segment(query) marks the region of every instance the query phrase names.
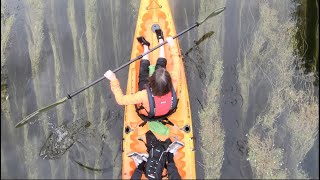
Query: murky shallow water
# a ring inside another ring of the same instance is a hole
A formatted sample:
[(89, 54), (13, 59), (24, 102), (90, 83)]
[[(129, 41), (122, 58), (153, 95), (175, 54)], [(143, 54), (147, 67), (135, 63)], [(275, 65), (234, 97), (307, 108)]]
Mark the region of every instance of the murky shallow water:
[[(62, 105), (38, 116), (30, 124), (15, 130), (14, 125), (28, 114), (41, 107), (51, 103), (102, 76), (107, 69), (114, 69), (130, 59), (133, 37), (139, 4), (120, 1), (47, 1), (24, 1), (7, 1), (7, 6), (2, 5), (14, 18), (6, 18), (6, 29), (1, 31), (1, 84), (6, 84), (7, 92), (1, 90), (1, 178), (119, 178), (121, 173), (121, 144), (123, 113), (123, 108), (117, 105), (111, 93), (107, 81), (103, 81)], [(271, 1), (257, 2), (252, 0), (232, 1), (192, 1), (186, 3), (182, 1), (170, 1), (177, 31), (183, 30), (218, 7), (226, 6), (227, 10), (222, 14), (207, 22), (198, 29), (188, 33), (179, 39), (180, 45), (185, 58), (193, 119), (196, 145), (197, 178), (248, 178), (257, 177), (257, 173), (247, 160), (249, 151), (247, 135), (256, 123), (257, 117), (263, 116), (270, 105), (268, 100), (273, 91), (272, 86), (265, 81), (263, 72), (257, 73), (255, 79), (247, 75), (253, 73), (259, 67), (251, 68), (246, 66), (245, 56), (246, 52), (255, 53), (251, 46), (256, 37), (255, 31), (272, 40), (271, 34), (261, 34), (265, 20), (261, 16), (261, 7), (265, 5), (278, 13), (274, 21), (285, 22), (292, 17), (291, 11), (296, 5), (290, 1)], [(39, 153), (50, 133), (63, 124), (70, 124), (79, 119), (91, 122), (90, 133), (83, 135), (57, 160), (41, 159)], [(306, 156), (303, 169), (313, 178), (319, 177), (318, 164), (318, 154), (319, 145), (316, 143)], [(126, 86), (127, 68), (117, 73), (123, 90)], [(277, 60), (281, 55), (273, 51), (273, 59)], [(276, 82), (277, 74), (273, 74), (270, 82)], [(290, 177), (298, 177), (293, 175), (294, 170), (289, 170)], [(272, 47), (274, 42), (270, 40), (265, 42)], [(285, 158), (294, 159), (290, 154)], [(273, 33), (280, 32), (280, 27)], [(199, 93), (200, 86), (204, 93)], [(250, 91), (246, 91), (246, 87), (250, 87)], [(7, 48), (3, 49), (4, 44)]]

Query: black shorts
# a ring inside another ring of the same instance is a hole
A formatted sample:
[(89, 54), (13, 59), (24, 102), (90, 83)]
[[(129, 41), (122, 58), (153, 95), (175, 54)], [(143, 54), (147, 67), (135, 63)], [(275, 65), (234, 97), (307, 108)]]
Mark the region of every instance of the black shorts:
[[(141, 60), (140, 63), (139, 80), (138, 84), (139, 90), (139, 91), (145, 89), (144, 85), (147, 84), (148, 84), (149, 71), (150, 61), (148, 60)], [(158, 58), (157, 61), (155, 69), (156, 70), (160, 67), (166, 68), (167, 60), (164, 58)]]

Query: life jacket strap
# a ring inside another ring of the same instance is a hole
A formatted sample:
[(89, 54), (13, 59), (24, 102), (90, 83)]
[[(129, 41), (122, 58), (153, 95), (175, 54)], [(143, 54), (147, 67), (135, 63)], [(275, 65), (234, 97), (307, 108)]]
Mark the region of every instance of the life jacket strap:
[(155, 105), (154, 97), (151, 90), (148, 86), (145, 86), (145, 88), (147, 91), (149, 104), (150, 110), (148, 114), (148, 118), (152, 118), (154, 117), (156, 112)]
[(147, 122), (148, 121), (146, 121), (142, 122), (139, 126), (139, 127), (143, 127)]
[(164, 125), (169, 124), (169, 125), (174, 126), (174, 124), (167, 118), (165, 118), (160, 122)]
[[(139, 127), (143, 127), (147, 122), (148, 121), (158, 121), (165, 125), (166, 124), (170, 124), (168, 125), (174, 126), (174, 125), (167, 117), (174, 113), (176, 111), (178, 102), (179, 102), (179, 99), (177, 99), (176, 93), (173, 87), (171, 88), (172, 100), (172, 106), (167, 114), (162, 116), (155, 116), (155, 110), (156, 112), (154, 97), (152, 94), (151, 89), (146, 85), (145, 84), (145, 88), (147, 91), (149, 103), (150, 111), (148, 112), (142, 105), (139, 107), (136, 105), (135, 104), (137, 114), (144, 122), (139, 125)], [(145, 109), (148, 114), (148, 117), (142, 114), (141, 115), (139, 111), (143, 109)]]
[[(160, 122), (164, 125), (168, 124), (172, 126), (174, 126), (174, 124), (167, 118), (165, 118), (161, 120), (157, 120)], [(143, 127), (147, 122), (148, 121), (146, 121), (142, 122), (139, 126), (139, 127)]]

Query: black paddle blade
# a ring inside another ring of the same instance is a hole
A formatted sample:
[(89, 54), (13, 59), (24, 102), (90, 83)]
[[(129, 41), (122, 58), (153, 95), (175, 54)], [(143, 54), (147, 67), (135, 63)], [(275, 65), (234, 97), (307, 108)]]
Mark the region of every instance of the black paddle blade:
[(52, 104), (47, 106), (32, 113), (24, 118), (23, 120), (18, 123), (17, 123), (15, 127), (17, 128), (22, 126), (28, 122), (31, 118), (35, 116), (41, 112), (45, 111), (60, 104), (65, 102), (65, 101), (69, 99), (66, 97)]
[(217, 9), (208, 16), (203, 20), (197, 23), (199, 24), (199, 25), (206, 21), (206, 20), (219, 14), (225, 10), (226, 8), (227, 7), (222, 7)]

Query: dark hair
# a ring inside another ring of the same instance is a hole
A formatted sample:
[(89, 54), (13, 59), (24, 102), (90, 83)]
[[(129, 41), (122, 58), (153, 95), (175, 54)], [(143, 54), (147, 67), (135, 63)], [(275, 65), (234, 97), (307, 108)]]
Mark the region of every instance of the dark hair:
[(161, 96), (165, 95), (171, 91), (172, 85), (171, 77), (168, 71), (164, 68), (160, 67), (155, 71), (151, 77), (149, 77), (149, 86), (152, 90), (152, 94), (155, 96)]

